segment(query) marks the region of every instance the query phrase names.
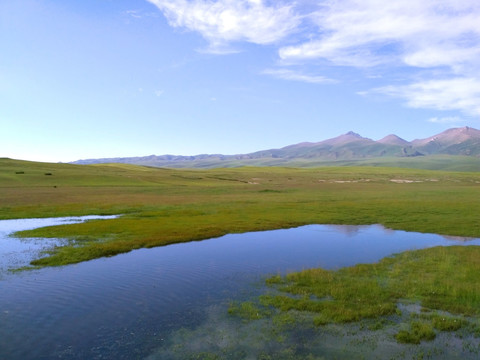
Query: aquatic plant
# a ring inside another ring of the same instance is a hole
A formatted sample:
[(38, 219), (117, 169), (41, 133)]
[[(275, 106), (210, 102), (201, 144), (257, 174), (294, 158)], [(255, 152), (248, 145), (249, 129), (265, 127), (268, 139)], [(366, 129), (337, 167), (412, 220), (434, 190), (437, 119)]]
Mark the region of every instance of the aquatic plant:
[[(394, 336), (399, 342), (417, 344), (421, 341), (434, 339), (437, 332), (454, 332), (469, 324), (476, 323), (480, 316), (480, 286), (477, 275), (480, 271), (480, 246), (451, 246), (409, 251), (386, 258), (375, 264), (361, 264), (336, 270), (310, 269), (289, 274), (283, 277), (276, 274), (265, 281), (274, 290), (258, 298), (258, 304), (266, 309), (274, 309), (287, 314), (293, 311), (311, 314), (312, 321), (317, 327), (333, 323), (348, 323), (362, 321), (366, 319), (381, 319), (381, 325), (374, 325), (371, 329), (381, 328), (401, 313), (398, 303), (417, 303), (423, 306), (422, 312), (412, 314), (412, 319)], [(261, 307), (256, 311), (263, 312)]]
[(415, 321), (410, 324), (409, 329), (399, 331), (395, 337), (399, 343), (405, 343), (418, 344), (425, 339), (426, 341), (433, 340), (436, 336), (436, 335), (431, 324), (427, 322)]

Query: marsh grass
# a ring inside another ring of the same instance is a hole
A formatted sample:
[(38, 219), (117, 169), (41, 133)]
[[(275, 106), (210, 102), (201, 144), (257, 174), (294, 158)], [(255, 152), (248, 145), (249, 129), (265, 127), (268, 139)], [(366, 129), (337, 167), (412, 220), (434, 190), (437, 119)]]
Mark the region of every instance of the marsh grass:
[[(280, 168), (249, 168), (194, 170), (161, 169), (117, 164), (88, 166), (37, 163), (0, 159), (0, 219), (85, 215), (123, 215), (115, 219), (43, 228), (16, 234), (25, 237), (67, 238), (68, 245), (50, 250), (48, 256), (33, 261), (33, 266), (52, 266), (69, 264), (130, 251), (134, 249), (209, 238), (230, 233), (285, 228), (309, 224), (382, 224), (388, 228), (460, 236), (480, 237), (480, 174), (376, 167)], [(210, 335), (217, 331), (221, 340), (225, 342), (221, 327), (199, 329), (189, 337), (180, 337), (179, 348), (204, 341), (205, 351), (178, 351), (176, 358), (220, 358), (245, 359), (257, 342), (257, 358), (268, 359), (361, 358), (355, 353), (359, 347), (368, 353), (383, 341), (423, 342), (423, 346), (434, 344), (428, 351), (413, 352), (406, 344), (397, 358), (435, 357), (440, 336), (463, 334), (464, 353), (478, 355), (479, 345), (475, 337), (480, 335), (480, 290), (478, 282), (480, 251), (478, 247), (448, 247), (409, 252), (384, 259), (376, 264), (355, 266), (334, 271), (314, 269), (285, 276), (275, 276), (266, 281), (272, 289), (260, 298), (246, 303), (232, 303), (228, 312), (246, 328), (244, 335), (247, 345), (237, 347), (238, 333), (236, 326), (228, 339), (234, 345), (209, 349)], [(411, 316), (405, 315), (401, 304), (421, 304), (423, 311)], [(341, 352), (329, 352), (329, 344), (343, 338), (348, 341)], [(322, 351), (310, 352), (308, 345), (313, 342)], [(366, 335), (355, 327), (366, 329)], [(261, 350), (265, 344), (271, 351)], [(438, 338), (429, 341), (433, 333)]]
[[(117, 219), (37, 229), (16, 234), (23, 237), (42, 237), (70, 239), (69, 245), (55, 249), (48, 256), (33, 262), (37, 266), (63, 265), (116, 254), (140, 248), (216, 237), (229, 233), (277, 229), (312, 224), (382, 224), (388, 228), (450, 235), (480, 237), (480, 223), (477, 215), (480, 211), (480, 174), (472, 172), (468, 173), (373, 167), (281, 168), (241, 168), (198, 170), (182, 170), (153, 168), (118, 164), (85, 166), (66, 164), (39, 163), (0, 159), (0, 219), (86, 215), (102, 215), (123, 214)], [(44, 176), (48, 172), (55, 176)], [(390, 180), (409, 181), (403, 183)]]
[[(403, 359), (477, 359), (480, 347), (480, 339), (474, 337), (471, 325), (475, 324), (475, 320), (469, 317), (466, 325), (455, 331), (440, 331), (433, 326), (432, 318), (439, 316), (448, 316), (452, 318), (463, 318), (438, 311), (420, 312), (420, 306), (413, 304), (400, 304), (401, 314), (340, 324), (334, 323), (318, 326), (313, 325), (314, 313), (292, 310), (285, 312), (269, 307), (270, 315), (258, 319), (243, 318), (240, 312), (227, 313), (225, 306), (216, 308), (215, 315), (209, 314), (205, 322), (194, 328), (182, 330), (168, 339), (169, 345), (162, 348), (154, 359), (186, 359), (201, 352), (224, 359)], [(257, 310), (264, 306), (257, 300), (248, 300), (248, 308)], [(408, 341), (398, 342), (403, 337)], [(242, 303), (233, 303), (237, 307)]]
[(399, 343), (412, 344), (420, 344), (421, 341), (426, 341), (433, 340), (436, 336), (436, 335), (431, 324), (432, 323), (419, 321), (411, 322), (408, 329), (399, 331), (395, 337)]
[(228, 312), (231, 315), (239, 317), (245, 320), (256, 320), (264, 318), (272, 314), (271, 312), (264, 308), (261, 308), (254, 303), (250, 301), (244, 302), (237, 302), (231, 303)]
[[(309, 314), (312, 324), (318, 327), (332, 324), (361, 323), (361, 328), (373, 331), (396, 328), (393, 337), (401, 344), (418, 344), (423, 341), (431, 341), (441, 332), (457, 332), (465, 328), (467, 336), (478, 336), (478, 327), (480, 315), (480, 286), (478, 280), (480, 269), (480, 246), (451, 246), (409, 251), (386, 258), (375, 264), (361, 264), (336, 270), (310, 269), (282, 276), (276, 275), (265, 280), (271, 291), (259, 297), (257, 307), (253, 306), (260, 312), (275, 309), (272, 316), (295, 314), (295, 318), (299, 318), (299, 313)], [(405, 320), (404, 310), (408, 316)]]
[(424, 321), (430, 322), (433, 327), (434, 328), (440, 331), (456, 331), (469, 324), (469, 322), (461, 317), (456, 316), (452, 316), (447, 313), (443, 313), (433, 312), (434, 313), (422, 314), (412, 314), (412, 318)]

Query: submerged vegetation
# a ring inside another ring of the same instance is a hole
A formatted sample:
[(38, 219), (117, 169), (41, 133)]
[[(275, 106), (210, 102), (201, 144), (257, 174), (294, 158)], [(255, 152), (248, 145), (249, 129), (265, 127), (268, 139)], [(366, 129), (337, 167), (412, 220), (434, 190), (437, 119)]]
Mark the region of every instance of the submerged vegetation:
[[(410, 251), (386, 258), (375, 264), (363, 264), (331, 271), (321, 269), (307, 270), (282, 276), (276, 275), (268, 278), (266, 287), (258, 288), (255, 294), (246, 295), (243, 302), (237, 301), (229, 303), (228, 313), (218, 311), (214, 306), (206, 311), (207, 320), (197, 327), (179, 329), (149, 359), (400, 359), (478, 359), (480, 351), (480, 324), (479, 287), (476, 274), (480, 272), (480, 246), (452, 246)], [(376, 311), (384, 307), (387, 311)]]
[[(276, 275), (265, 280), (270, 289), (255, 301), (249, 300), (244, 303), (231, 304), (229, 314), (244, 321), (258, 323), (281, 342), (309, 329), (312, 343), (339, 325), (343, 326), (338, 336), (362, 340), (357, 344), (370, 343), (368, 348), (360, 346), (356, 356), (365, 356), (369, 358), (379, 349), (384, 352), (377, 358), (385, 358), (387, 354), (393, 358), (476, 358), (480, 349), (480, 286), (477, 279), (480, 268), (480, 247), (452, 246), (410, 251), (385, 258), (376, 264), (362, 264), (337, 270), (311, 269), (282, 276)], [(412, 348), (407, 345), (431, 343), (428, 355), (422, 351), (426, 347)], [(324, 344), (317, 354), (314, 346), (306, 345), (307, 349), (317, 355), (329, 348)], [(293, 346), (299, 357), (303, 350)]]
[[(386, 258), (375, 264), (362, 264), (333, 271), (314, 269), (289, 274), (284, 277), (274, 276), (266, 282), (278, 289), (280, 294), (262, 296), (262, 303), (284, 311), (294, 310), (318, 313), (314, 320), (316, 324), (352, 322), (365, 318), (373, 318), (394, 314), (398, 311), (397, 302), (404, 301), (418, 303), (425, 309), (438, 310), (468, 316), (480, 316), (480, 284), (477, 279), (480, 268), (480, 247), (471, 247), (456, 246), (452, 247), (439, 247), (421, 250), (409, 251)], [(456, 319), (453, 323), (444, 317), (431, 317), (432, 326), (440, 330), (456, 330), (455, 326), (461, 327), (461, 321)], [(424, 321), (428, 316), (423, 316)]]
[(44, 228), (21, 232), (17, 236), (59, 238), (70, 239), (67, 245), (51, 250), (48, 255), (34, 261), (34, 266), (51, 266), (69, 264), (130, 251), (134, 249), (209, 238), (233, 233), (284, 228), (316, 223), (327, 224), (382, 224), (389, 228), (457, 236), (480, 237), (480, 174), (473, 172), (465, 173), (393, 168), (364, 167), (290, 168), (245, 168), (190, 170), (151, 168), (120, 164), (100, 165), (80, 165), (40, 163), (0, 159), (0, 219), (81, 215), (99, 215), (122, 214), (120, 218)]
[[(282, 294), (263, 296), (262, 302), (284, 311), (294, 310), (318, 313), (314, 320), (316, 324), (352, 322), (357, 320), (395, 314), (398, 302), (405, 300), (419, 303), (425, 308), (472, 316), (480, 316), (480, 284), (477, 279), (480, 268), (480, 247), (439, 247), (423, 250), (409, 251), (386, 258), (376, 264), (363, 264), (334, 271), (319, 269), (312, 269), (290, 274), (285, 277), (274, 276), (266, 282), (275, 286)], [(437, 318), (432, 318), (435, 327), (443, 330), (450, 329), (453, 325), (447, 321), (442, 322)]]

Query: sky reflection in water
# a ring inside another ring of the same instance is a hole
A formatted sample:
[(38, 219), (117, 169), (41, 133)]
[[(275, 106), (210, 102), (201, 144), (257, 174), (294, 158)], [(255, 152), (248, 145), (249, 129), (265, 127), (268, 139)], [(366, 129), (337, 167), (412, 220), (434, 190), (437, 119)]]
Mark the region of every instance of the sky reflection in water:
[[(321, 267), (330, 269), (362, 263), (374, 262), (386, 256), (403, 251), (440, 245), (469, 244), (480, 245), (480, 240), (458, 241), (437, 235), (388, 230), (379, 225), (362, 226), (310, 225), (291, 229), (227, 235), (219, 238), (149, 249), (142, 249), (110, 258), (104, 258), (70, 266), (51, 268), (6, 275), (0, 282), (0, 358), (21, 359), (62, 356), (74, 359), (87, 358), (143, 358), (163, 347), (170, 335), (182, 328), (192, 329), (207, 321), (206, 310), (217, 309), (224, 314), (231, 299), (242, 299), (261, 292), (264, 277), (269, 274), (284, 273), (314, 267)], [(3, 247), (4, 241), (13, 242), (20, 240), (4, 236), (10, 232), (38, 226), (37, 218), (33, 223), (15, 223), (10, 229), (0, 221), (3, 260), (14, 247)]]

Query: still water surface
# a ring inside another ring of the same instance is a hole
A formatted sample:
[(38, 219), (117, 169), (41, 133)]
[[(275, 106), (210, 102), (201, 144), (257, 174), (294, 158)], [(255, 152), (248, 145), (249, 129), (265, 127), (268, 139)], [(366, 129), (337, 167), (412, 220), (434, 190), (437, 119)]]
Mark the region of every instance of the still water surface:
[[(171, 342), (171, 337), (181, 329), (193, 330), (203, 326), (212, 318), (212, 310), (226, 315), (230, 300), (241, 300), (262, 292), (265, 277), (270, 274), (284, 273), (315, 267), (331, 269), (361, 263), (375, 262), (388, 255), (407, 250), (443, 245), (467, 244), (480, 245), (480, 239), (465, 240), (448, 238), (437, 235), (388, 230), (380, 226), (351, 226), (312, 225), (291, 229), (227, 235), (219, 238), (149, 249), (142, 249), (110, 258), (99, 259), (75, 265), (9, 274), (0, 279), (0, 359), (124, 359), (167, 358), (159, 355)], [(0, 220), (0, 247), (7, 242), (17, 241), (5, 235), (20, 228), (9, 229)], [(7, 257), (4, 250), (1, 261)], [(30, 228), (26, 222), (22, 228)]]
[(39, 257), (41, 252), (66, 243), (66, 240), (60, 239), (23, 239), (15, 238), (12, 234), (18, 231), (29, 230), (42, 227), (49, 226), (63, 225), (82, 222), (99, 219), (110, 219), (118, 217), (117, 215), (102, 216), (94, 215), (88, 215), (90, 216), (47, 218), (16, 219), (6, 220), (0, 220), (0, 278), (7, 271), (29, 265), (30, 261)]

